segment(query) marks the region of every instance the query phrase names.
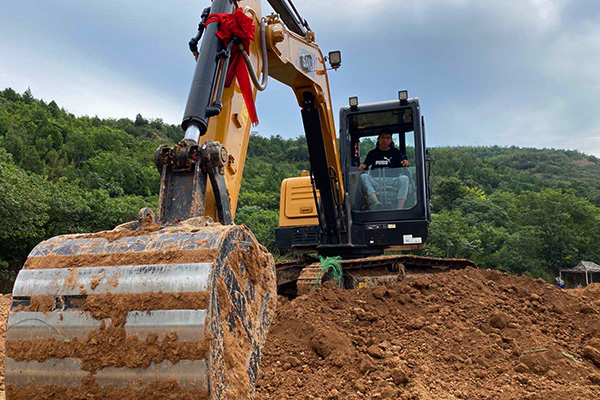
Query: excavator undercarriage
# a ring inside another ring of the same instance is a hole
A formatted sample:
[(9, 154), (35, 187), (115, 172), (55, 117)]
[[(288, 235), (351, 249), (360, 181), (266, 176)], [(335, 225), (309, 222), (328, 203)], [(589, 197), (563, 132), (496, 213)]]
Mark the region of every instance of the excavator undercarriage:
[(395, 255), (386, 255), (349, 259), (340, 259), (338, 263), (343, 274), (339, 282), (335, 282), (335, 277), (331, 270), (324, 268), (324, 263), (317, 258), (306, 255), (296, 260), (278, 262), (276, 266), (278, 293), (291, 298), (305, 294), (330, 281), (342, 289), (355, 289), (396, 282), (411, 277), (471, 267), (475, 268), (476, 264), (472, 260), (460, 259), (450, 259), (400, 254)]

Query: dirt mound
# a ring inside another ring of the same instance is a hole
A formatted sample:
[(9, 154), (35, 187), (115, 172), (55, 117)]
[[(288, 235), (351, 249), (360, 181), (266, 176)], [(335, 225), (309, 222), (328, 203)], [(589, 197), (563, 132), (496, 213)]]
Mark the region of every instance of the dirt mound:
[[(591, 285), (585, 289), (563, 290), (529, 278), (508, 276), (497, 272), (468, 269), (438, 275), (409, 278), (397, 284), (350, 291), (323, 288), (290, 302), (281, 302), (264, 351), (256, 399), (432, 399), (525, 399), (534, 400), (599, 399), (600, 393), (600, 284)], [(11, 296), (0, 297), (0, 353), (4, 351), (5, 324)], [(0, 376), (0, 400), (4, 395), (3, 372)], [(0, 359), (3, 368), (4, 354)]]
[(5, 348), (6, 328), (8, 317), (9, 312), (11, 304), (11, 295), (0, 295), (0, 400), (3, 400), (5, 397), (4, 393), (5, 389), (5, 376), (4, 372), (5, 362)]
[(258, 385), (257, 399), (460, 399), (599, 399), (600, 393), (600, 284), (573, 291), (566, 291), (526, 277), (514, 277), (496, 272), (469, 269), (437, 275), (410, 278), (396, 284), (352, 291), (322, 289), (280, 305), (265, 348)]

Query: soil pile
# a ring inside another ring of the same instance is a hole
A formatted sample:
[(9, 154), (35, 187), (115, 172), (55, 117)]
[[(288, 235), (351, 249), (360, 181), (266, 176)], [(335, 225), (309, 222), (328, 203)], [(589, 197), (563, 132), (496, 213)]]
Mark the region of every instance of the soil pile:
[(4, 366), (5, 368), (5, 349), (6, 327), (9, 312), (11, 305), (11, 295), (0, 295), (0, 400), (3, 400), (5, 397), (4, 390), (5, 392)]
[(563, 290), (533, 279), (474, 269), (467, 269), (430, 276), (412, 277), (391, 285), (351, 291), (324, 288), (280, 305), (265, 348), (256, 399), (486, 399), (599, 399), (600, 393), (600, 283), (576, 291)]
[[(496, 272), (468, 269), (430, 276), (410, 277), (399, 283), (351, 291), (323, 288), (291, 301), (281, 301), (265, 347), (257, 388), (256, 399), (402, 399), (406, 400), (467, 399), (517, 399), (538, 400), (600, 399), (600, 283), (578, 290), (562, 290), (542, 282), (524, 277), (514, 277)], [(0, 352), (4, 352), (5, 325), (11, 296), (2, 296), (0, 300)], [(4, 373), (0, 374), (0, 400), (4, 395)], [(0, 360), (3, 371), (4, 357), (2, 353)]]

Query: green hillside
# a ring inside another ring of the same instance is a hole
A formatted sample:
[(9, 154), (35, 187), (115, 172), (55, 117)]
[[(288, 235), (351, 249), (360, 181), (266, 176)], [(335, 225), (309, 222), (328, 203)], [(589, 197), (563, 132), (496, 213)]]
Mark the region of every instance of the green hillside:
[[(135, 219), (139, 209), (145, 206), (156, 207), (160, 176), (152, 162), (154, 151), (159, 144), (176, 142), (182, 135), (181, 128), (138, 115), (136, 120), (75, 117), (54, 103), (35, 99), (30, 91), (20, 94), (8, 88), (0, 92), (0, 266), (1, 278), (8, 279), (19, 269), (29, 250), (39, 241), (58, 234), (109, 229), (123, 222)], [(471, 258), (481, 266), (500, 269), (519, 274), (525, 273), (550, 279), (558, 268), (569, 267), (584, 259), (600, 262), (600, 163), (598, 158), (575, 151), (494, 147), (454, 147), (430, 149), (435, 162), (432, 169), (434, 191), (431, 239), (424, 253), (437, 256)], [(286, 139), (276, 136), (269, 138), (252, 135), (236, 221), (250, 226), (260, 240), (274, 252), (274, 229), (277, 225), (281, 180), (308, 168), (308, 157), (304, 138)]]

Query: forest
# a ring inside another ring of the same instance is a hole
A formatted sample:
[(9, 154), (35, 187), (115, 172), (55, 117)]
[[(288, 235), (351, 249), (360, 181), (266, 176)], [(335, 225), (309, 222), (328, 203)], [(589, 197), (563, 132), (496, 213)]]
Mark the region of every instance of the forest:
[[(8, 88), (0, 92), (0, 278), (6, 291), (30, 251), (40, 241), (59, 234), (106, 230), (136, 218), (139, 209), (146, 206), (156, 208), (160, 177), (152, 160), (157, 145), (177, 142), (183, 136), (180, 127), (139, 115), (133, 120), (75, 116), (55, 103), (34, 98), (30, 90), (20, 94)], [(488, 147), (453, 147), (429, 148), (432, 158), (433, 213), (429, 241), (422, 253), (430, 256), (470, 258), (481, 267), (528, 275), (553, 281), (558, 269), (574, 267), (581, 259), (600, 263), (600, 162), (598, 158), (576, 151), (492, 146)], [(235, 223), (248, 225), (260, 241), (278, 257), (290, 257), (279, 253), (274, 244), (274, 229), (278, 224), (280, 184), (282, 180), (308, 169), (308, 156), (304, 138), (285, 139), (278, 135), (267, 137), (252, 134)]]

